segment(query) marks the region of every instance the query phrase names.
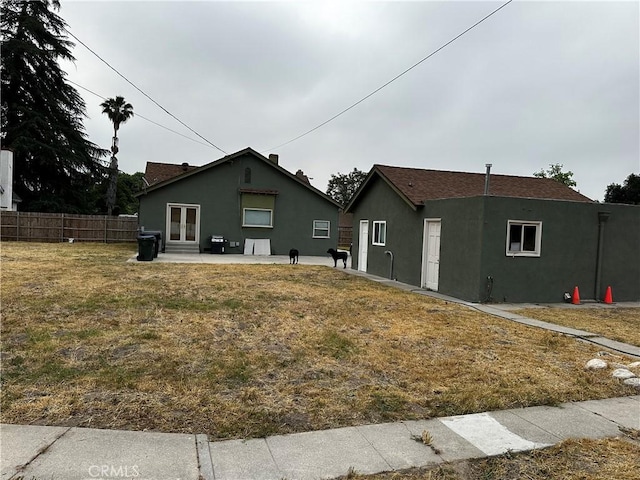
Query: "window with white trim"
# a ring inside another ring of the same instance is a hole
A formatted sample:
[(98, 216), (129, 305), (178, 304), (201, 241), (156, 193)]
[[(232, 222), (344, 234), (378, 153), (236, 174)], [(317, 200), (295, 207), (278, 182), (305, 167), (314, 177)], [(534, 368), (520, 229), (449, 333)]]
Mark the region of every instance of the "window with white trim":
[(272, 210), (268, 209), (244, 208), (243, 211), (243, 227), (256, 227), (269, 228), (273, 226), (272, 220), (273, 216), (272, 214)]
[(385, 246), (386, 242), (386, 221), (373, 221), (373, 234), (372, 245), (381, 246)]
[(521, 221), (507, 220), (506, 256), (522, 256), (539, 257), (541, 250), (541, 244), (542, 222), (526, 221)]
[(330, 238), (330, 221), (324, 220), (313, 220), (313, 238)]

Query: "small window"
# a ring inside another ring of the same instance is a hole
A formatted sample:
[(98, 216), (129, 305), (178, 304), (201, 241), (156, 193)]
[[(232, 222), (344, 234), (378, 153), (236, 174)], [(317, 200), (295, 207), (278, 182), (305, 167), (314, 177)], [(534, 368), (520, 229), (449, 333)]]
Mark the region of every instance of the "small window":
[(330, 222), (325, 220), (313, 220), (313, 238), (330, 238)]
[(539, 257), (541, 248), (541, 240), (542, 222), (533, 222), (513, 221), (509, 220), (507, 223), (507, 235), (506, 256), (530, 256)]
[(386, 242), (386, 221), (373, 221), (373, 235), (372, 244), (379, 246), (385, 246)]
[(244, 171), (244, 183), (249, 184), (251, 183), (251, 168), (247, 167), (246, 167)]
[(255, 209), (245, 208), (243, 211), (243, 227), (272, 227), (272, 210), (264, 209)]

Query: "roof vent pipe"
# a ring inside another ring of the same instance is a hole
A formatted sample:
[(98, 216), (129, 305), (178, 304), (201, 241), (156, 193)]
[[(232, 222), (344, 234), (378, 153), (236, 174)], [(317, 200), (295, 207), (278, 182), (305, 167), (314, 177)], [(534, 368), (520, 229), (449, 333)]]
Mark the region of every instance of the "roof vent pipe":
[(493, 164), (486, 164), (485, 184), (484, 187), (484, 194), (486, 197), (489, 193), (490, 177), (490, 172), (492, 165)]

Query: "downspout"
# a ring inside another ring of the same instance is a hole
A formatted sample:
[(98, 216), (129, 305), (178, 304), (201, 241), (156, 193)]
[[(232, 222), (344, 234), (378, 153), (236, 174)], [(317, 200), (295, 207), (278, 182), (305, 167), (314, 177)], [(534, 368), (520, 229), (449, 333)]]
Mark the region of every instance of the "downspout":
[(610, 215), (610, 212), (598, 212), (598, 234), (597, 257), (596, 262), (595, 283), (594, 298), (596, 301), (600, 299), (602, 270), (602, 266), (604, 253), (604, 241), (605, 225)]
[(389, 277), (392, 281), (393, 280), (393, 276), (394, 258), (393, 253), (390, 251), (388, 250), (384, 252), (384, 253), (390, 256), (390, 264)]

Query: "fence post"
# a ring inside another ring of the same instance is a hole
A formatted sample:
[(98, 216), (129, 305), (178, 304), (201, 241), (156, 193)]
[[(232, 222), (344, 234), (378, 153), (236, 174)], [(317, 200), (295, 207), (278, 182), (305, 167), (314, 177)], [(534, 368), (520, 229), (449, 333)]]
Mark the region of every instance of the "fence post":
[(20, 214), (18, 210), (16, 213), (17, 214), (16, 221), (16, 241), (19, 241), (20, 229)]
[(61, 216), (61, 242), (64, 242), (64, 213), (62, 213)]
[(105, 244), (108, 243), (107, 240), (107, 218), (108, 218), (105, 214), (104, 219), (104, 242)]

